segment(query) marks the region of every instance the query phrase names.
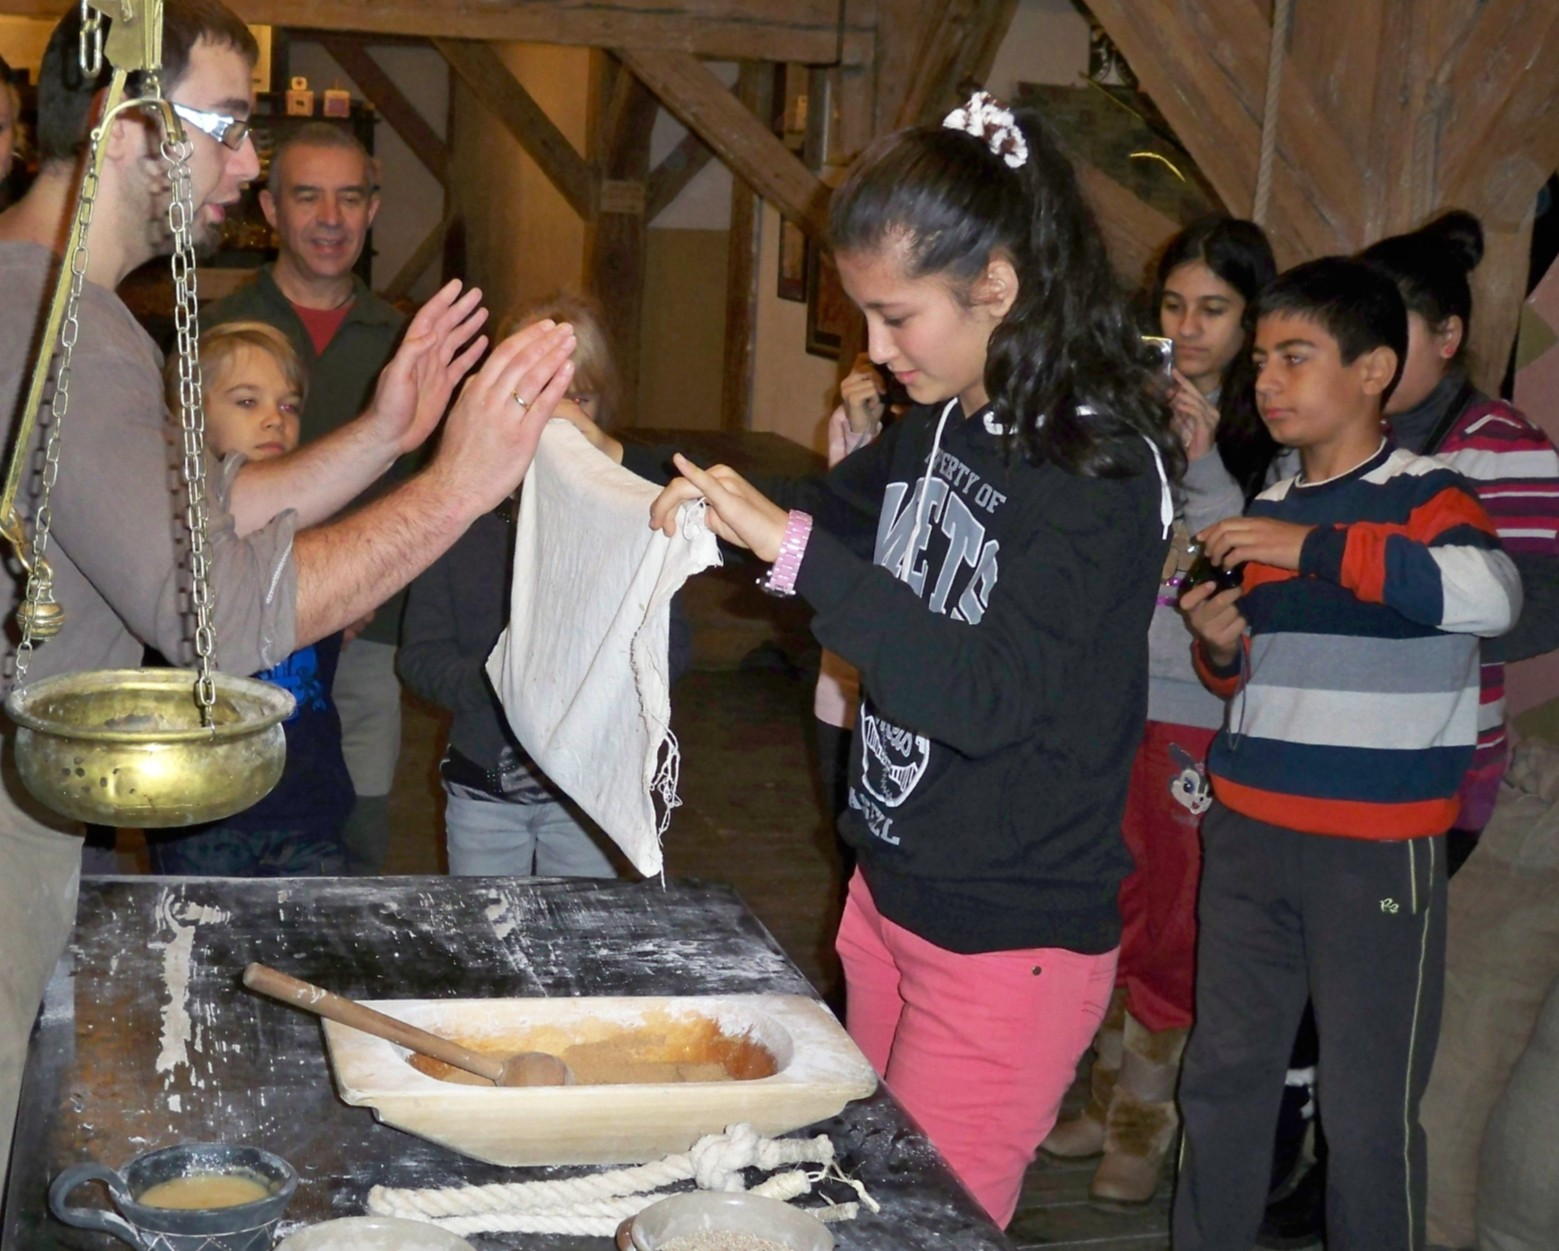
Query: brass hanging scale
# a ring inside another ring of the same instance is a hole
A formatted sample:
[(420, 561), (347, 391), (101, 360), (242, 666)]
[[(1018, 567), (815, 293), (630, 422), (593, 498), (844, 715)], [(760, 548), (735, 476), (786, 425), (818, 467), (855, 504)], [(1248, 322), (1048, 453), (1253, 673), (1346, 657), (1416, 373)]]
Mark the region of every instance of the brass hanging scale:
[[(79, 53), (83, 74), (95, 80), (106, 57), (113, 70), (101, 123), (94, 130), (66, 255), (52, 299), (0, 503), (0, 535), (12, 544), (28, 576), (25, 598), (17, 613), (21, 634), (6, 710), (17, 724), (16, 761), (26, 787), (47, 806), (82, 821), (137, 827), (171, 827), (218, 819), (250, 806), (276, 785), (285, 760), (283, 721), (295, 707), (291, 695), (272, 684), (215, 673), (211, 591), (207, 568), (204, 426), (198, 346), (193, 196), (188, 161), (191, 148), (180, 120), (159, 89), (163, 0), (80, 0), (83, 24)], [(172, 260), (183, 441), (182, 469), (189, 534), (196, 670), (150, 669), (67, 673), (24, 685), (33, 647), (68, 627), (65, 610), (55, 602), (47, 553), (50, 521), (49, 500), (58, 475), (62, 424), (68, 413), (71, 357), (79, 334), (78, 307), (87, 264), (87, 238), (106, 149), (105, 135), (120, 112), (143, 109), (157, 112), (166, 135), (162, 147), (172, 186), (169, 221), (175, 243)], [(58, 354), (31, 541), (16, 510), (16, 500), (57, 342)], [(125, 98), (129, 74), (139, 73), (143, 95)], [(105, 41), (102, 16), (113, 19)]]

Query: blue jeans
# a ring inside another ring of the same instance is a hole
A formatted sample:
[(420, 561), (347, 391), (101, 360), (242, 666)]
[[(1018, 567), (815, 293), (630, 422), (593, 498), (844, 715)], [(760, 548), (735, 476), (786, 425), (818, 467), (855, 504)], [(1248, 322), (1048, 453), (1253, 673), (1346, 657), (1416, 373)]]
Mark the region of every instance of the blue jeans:
[(615, 868), (572, 808), (557, 799), (525, 804), (511, 802), (459, 784), (446, 782), (445, 818), (450, 875), (480, 875), (586, 877), (616, 877)]

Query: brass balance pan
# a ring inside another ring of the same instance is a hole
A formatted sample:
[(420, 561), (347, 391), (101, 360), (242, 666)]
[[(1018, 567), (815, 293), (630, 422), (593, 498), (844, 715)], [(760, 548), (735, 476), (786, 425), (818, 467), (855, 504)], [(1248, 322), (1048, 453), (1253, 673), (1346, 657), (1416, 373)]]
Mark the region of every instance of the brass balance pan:
[(27, 788), (42, 804), (81, 821), (135, 828), (177, 827), (227, 817), (252, 805), (268, 793), (280, 777), (286, 757), (282, 723), (296, 707), (293, 697), (280, 687), (249, 678), (212, 674), (216, 690), (212, 727), (203, 727), (195, 694), (195, 672), (175, 669), (129, 669), (70, 673), (42, 679), (9, 694), (4, 708), (18, 726), (15, 748), (18, 769)]

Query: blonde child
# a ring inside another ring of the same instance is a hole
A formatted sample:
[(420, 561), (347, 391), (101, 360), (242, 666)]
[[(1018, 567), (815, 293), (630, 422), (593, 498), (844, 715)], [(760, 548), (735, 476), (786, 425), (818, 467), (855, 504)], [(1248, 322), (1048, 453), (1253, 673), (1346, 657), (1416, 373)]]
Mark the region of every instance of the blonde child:
[[(341, 874), (346, 870), (346, 856), (340, 833), (354, 797), (342, 752), (340, 722), (330, 693), (343, 638), (339, 632), (291, 654), (283, 663), (254, 676), (289, 689), (298, 705), (286, 724), (287, 762), (277, 787), (250, 809), (209, 825), (156, 833), (148, 841), (153, 872), (172, 875), (268, 877)], [(218, 457), (240, 454), (250, 460), (272, 459), (295, 450), (299, 437), (299, 414), (308, 388), (302, 363), (284, 334), (259, 322), (235, 322), (212, 328), (201, 336), (200, 347), (207, 448)], [(167, 386), (170, 410), (179, 411), (177, 360), (168, 361)]]
[[(455, 714), (440, 769), (445, 793), (446, 844), (451, 875), (616, 876), (601, 835), (536, 766), (515, 738), (487, 678), (484, 664), (508, 618), (514, 499), (474, 523), (461, 540), (410, 585), (396, 666), (407, 688)], [(618, 382), (599, 308), (585, 297), (561, 293), (511, 319), (510, 330), (547, 318), (571, 324), (576, 331), (575, 372), (569, 398), (593, 422), (609, 425), (617, 402)], [(673, 650), (677, 648), (677, 616), (673, 615)]]

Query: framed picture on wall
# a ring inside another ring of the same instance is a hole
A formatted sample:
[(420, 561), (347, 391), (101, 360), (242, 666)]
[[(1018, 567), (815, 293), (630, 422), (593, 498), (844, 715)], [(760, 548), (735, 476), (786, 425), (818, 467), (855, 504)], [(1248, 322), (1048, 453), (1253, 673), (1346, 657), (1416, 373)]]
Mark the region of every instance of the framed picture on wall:
[(830, 359), (838, 360), (848, 319), (853, 315), (853, 307), (841, 284), (833, 260), (818, 243), (809, 240), (806, 249), (806, 275), (807, 309), (805, 349), (808, 353)]
[(805, 233), (797, 224), (783, 216), (780, 220), (780, 230), (778, 254), (778, 273), (776, 294), (778, 298), (798, 302), (805, 302), (807, 298), (807, 255), (809, 250)]

